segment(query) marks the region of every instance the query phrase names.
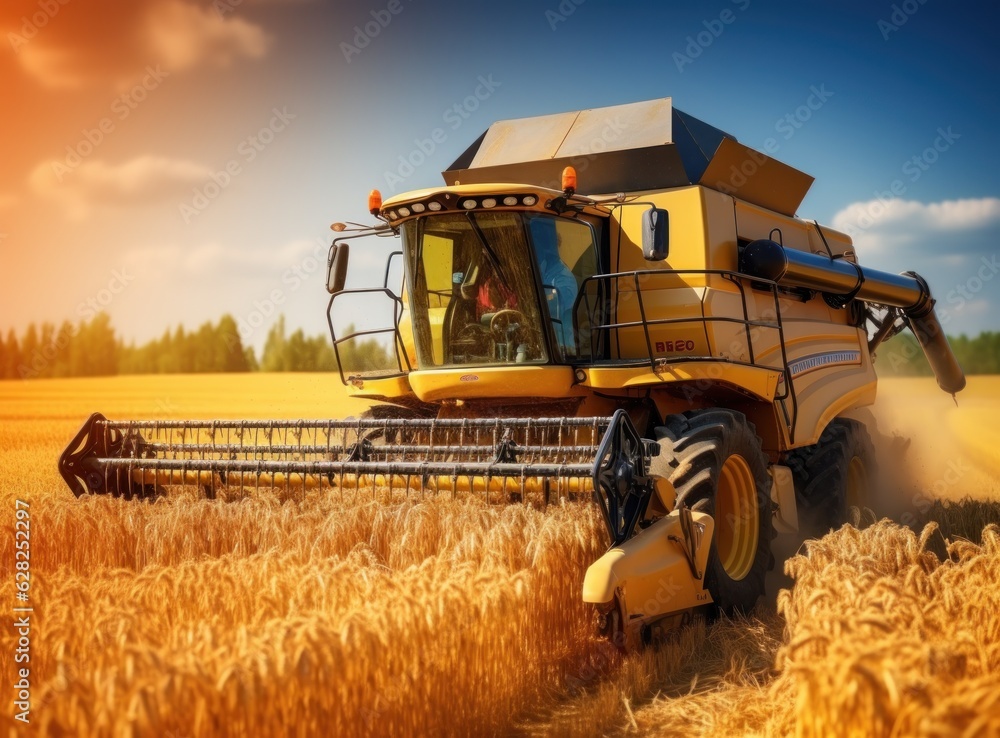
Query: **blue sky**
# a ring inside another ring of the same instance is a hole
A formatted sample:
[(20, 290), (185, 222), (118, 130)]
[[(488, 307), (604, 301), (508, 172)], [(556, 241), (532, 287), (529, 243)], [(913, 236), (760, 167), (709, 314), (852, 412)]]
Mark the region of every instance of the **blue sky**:
[[(107, 311), (123, 335), (143, 341), (182, 321), (189, 328), (229, 312), (246, 326), (246, 339), (258, 348), (278, 311), (313, 335), (326, 330), (322, 264), (333, 220), (368, 220), (365, 197), (373, 186), (388, 194), (441, 183), (440, 174), (492, 121), (671, 96), (676, 106), (758, 148), (774, 137), (777, 157), (817, 178), (798, 215), (854, 233), (862, 263), (894, 271), (915, 270), (927, 276), (953, 333), (998, 329), (1000, 205), (997, 78), (1000, 71), (993, 7), (940, 2), (832, 3), (737, 0), (691, 3), (612, 3), (599, 0), (501, 3), (407, 0), (326, 3), (303, 0), (141, 0), (125, 11), (109, 0), (69, 3), (23, 44), (10, 40), (41, 6), (16, 0), (0, 14), (7, 41), (0, 57), (0, 79), (16, 103), (0, 131), (0, 252), (8, 263), (0, 296), (0, 324), (22, 328), (30, 321), (83, 317), (94, 308)], [(351, 285), (378, 279), (383, 249), (354, 253)], [(399, 166), (437, 127), (447, 134), (412, 172)], [(90, 150), (84, 139), (105, 119), (110, 128)]]

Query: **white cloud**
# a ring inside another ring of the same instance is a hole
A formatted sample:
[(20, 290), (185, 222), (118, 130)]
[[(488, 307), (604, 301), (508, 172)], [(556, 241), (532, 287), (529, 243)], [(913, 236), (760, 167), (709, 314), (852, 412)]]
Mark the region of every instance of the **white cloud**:
[(948, 333), (954, 335), (996, 329), (994, 306), (1000, 285), (996, 267), (1000, 256), (1000, 197), (982, 197), (925, 203), (900, 199), (854, 202), (833, 215), (831, 226), (852, 235), (860, 261), (865, 267), (896, 273), (906, 270), (916, 271), (926, 279), (937, 302), (937, 311)]
[(965, 304), (966, 315), (969, 317), (987, 316), (991, 316), (992, 312), (992, 308), (990, 300), (986, 299), (975, 299)]
[(205, 62), (226, 66), (241, 57), (259, 58), (265, 55), (270, 44), (270, 39), (262, 28), (239, 17), (225, 18), (210, 7), (199, 7), (180, 0), (169, 0), (152, 7), (147, 17), (145, 32), (150, 45), (169, 70), (181, 70), (191, 68)]
[(899, 199), (893, 199), (884, 201), (874, 200), (852, 203), (835, 214), (832, 223), (834, 227), (847, 232), (862, 230), (944, 231), (977, 229), (1000, 222), (1000, 198), (988, 197), (976, 199), (946, 200), (934, 203), (924, 203)]
[(903, 246), (910, 251), (956, 260), (956, 255), (980, 250), (976, 245), (987, 240), (986, 230), (1000, 226), (1000, 197), (949, 200), (927, 203), (900, 199), (863, 201), (849, 204), (834, 215), (831, 224), (835, 228), (851, 235), (861, 254), (878, 255), (894, 254)]
[(237, 272), (250, 273), (263, 278), (278, 281), (285, 270), (307, 268), (314, 270), (321, 266), (325, 271), (326, 245), (304, 239), (297, 239), (273, 248), (258, 248), (250, 249), (237, 245), (208, 242), (193, 246), (169, 245), (145, 247), (129, 251), (125, 257), (130, 263), (146, 265), (163, 276), (167, 276), (163, 270), (180, 274), (219, 277)]
[(934, 223), (939, 230), (970, 230), (983, 228), (1000, 222), (1000, 198), (982, 198), (947, 201), (939, 203), (932, 203), (927, 206), (927, 219), (930, 223)]
[(39, 43), (24, 46), (18, 55), (18, 59), (25, 72), (34, 77), (46, 87), (54, 89), (72, 89), (82, 87), (87, 81), (76, 55), (65, 49), (46, 47)]
[[(294, 239), (278, 245), (252, 246), (211, 241), (194, 245), (174, 243), (134, 248), (125, 253), (124, 258), (129, 265), (152, 276), (159, 282), (168, 284), (189, 285), (199, 280), (229, 287), (238, 286), (237, 292), (266, 295), (274, 288), (292, 292), (304, 282), (325, 284), (328, 253), (332, 237), (318, 236), (313, 239)], [(376, 273), (380, 283), (386, 255), (356, 248), (351, 253), (348, 287), (370, 287), (374, 284), (369, 278)]]
[(73, 170), (68, 170), (60, 163), (47, 162), (37, 165), (29, 177), (30, 186), (39, 195), (61, 201), (67, 208), (68, 214), (77, 218), (87, 216), (95, 205), (136, 206), (182, 196), (185, 191), (206, 181), (213, 174), (210, 168), (191, 161), (144, 155), (116, 165), (100, 160), (85, 161)]
[[(299, 238), (272, 245), (264, 243), (247, 244), (236, 241), (215, 240), (190, 243), (180, 240), (135, 247), (121, 255), (121, 264), (144, 288), (125, 296), (120, 305), (121, 315), (115, 315), (115, 324), (128, 334), (146, 335), (135, 313), (142, 311), (142, 305), (176, 305), (172, 319), (193, 327), (207, 319), (216, 320), (224, 311), (234, 316), (244, 332), (244, 340), (261, 349), (269, 327), (280, 313), (288, 316), (290, 326), (303, 326), (311, 336), (325, 332), (325, 307), (329, 298), (325, 290), (327, 253), (330, 239), (318, 236), (314, 239)], [(177, 302), (176, 295), (183, 295), (184, 299)]]
[[(60, 0), (4, 0), (0, 5), (0, 30), (13, 48), (13, 59), (23, 73), (49, 89), (80, 89), (92, 86), (110, 86), (124, 88), (133, 84), (136, 71), (160, 63), (169, 73), (211, 65), (226, 66), (244, 58), (256, 59), (265, 56), (272, 42), (264, 28), (236, 12), (221, 12), (212, 1), (172, 0), (89, 0), (85, 2)], [(238, 0), (229, 0), (234, 10), (243, 10)]]

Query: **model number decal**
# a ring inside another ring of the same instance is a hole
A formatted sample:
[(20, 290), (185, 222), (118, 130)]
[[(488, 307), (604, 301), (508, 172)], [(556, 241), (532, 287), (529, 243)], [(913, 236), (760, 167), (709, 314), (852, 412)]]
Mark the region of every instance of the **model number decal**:
[(657, 341), (655, 344), (655, 350), (659, 353), (664, 353), (693, 351), (696, 343), (692, 340), (678, 340), (676, 341)]

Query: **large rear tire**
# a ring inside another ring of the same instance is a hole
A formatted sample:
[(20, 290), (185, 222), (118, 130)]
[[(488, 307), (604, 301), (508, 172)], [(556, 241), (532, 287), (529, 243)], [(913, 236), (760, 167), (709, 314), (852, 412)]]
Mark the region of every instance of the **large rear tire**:
[(856, 420), (837, 418), (829, 424), (816, 444), (794, 450), (785, 462), (793, 471), (800, 531), (809, 536), (819, 536), (850, 521), (850, 508), (862, 509), (875, 507), (874, 490), (876, 479), (875, 451), (868, 431), (864, 424)]
[(668, 416), (655, 433), (661, 445), (661, 455), (651, 461), (651, 472), (665, 476), (674, 484), (678, 502), (712, 515), (715, 526), (704, 583), (719, 610), (729, 615), (749, 612), (764, 592), (766, 572), (773, 566), (771, 542), (774, 535), (770, 491), (771, 479), (767, 471), (767, 461), (753, 426), (741, 413), (722, 409), (709, 409)]

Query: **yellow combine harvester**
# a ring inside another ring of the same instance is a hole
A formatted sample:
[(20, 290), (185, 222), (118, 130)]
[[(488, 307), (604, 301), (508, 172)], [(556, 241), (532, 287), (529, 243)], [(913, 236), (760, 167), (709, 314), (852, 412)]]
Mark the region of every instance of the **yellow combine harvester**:
[[(356, 421), (111, 421), (92, 415), (59, 462), (72, 491), (149, 498), (171, 485), (199, 485), (212, 497), (222, 488), (263, 486), (329, 488), (335, 494), (364, 486), (392, 500), (401, 494), (478, 493), (495, 502), (547, 503), (556, 499), (593, 497), (603, 513), (612, 546), (587, 572), (582, 597), (597, 606), (610, 633), (632, 644), (680, 623), (697, 609), (748, 610), (763, 591), (774, 532), (841, 523), (850, 505), (864, 505), (875, 459), (867, 429), (846, 415), (875, 401), (874, 349), (906, 326), (914, 331), (944, 391), (959, 392), (965, 381), (934, 313), (929, 288), (917, 274), (896, 275), (862, 268), (848, 236), (794, 216), (813, 179), (659, 100), (495, 123), (444, 173), (445, 185), (369, 202), (378, 225), (350, 229), (338, 223), (329, 261), (330, 326), (337, 355), (344, 359), (347, 345), (381, 335), (391, 342), (392, 367), (340, 373), (354, 396), (382, 402)], [(370, 289), (344, 289), (350, 241), (380, 237), (398, 239), (381, 285)], [(346, 300), (388, 303), (393, 318), (384, 328), (338, 334)], [(393, 257), (402, 260), (402, 286), (389, 284)]]

